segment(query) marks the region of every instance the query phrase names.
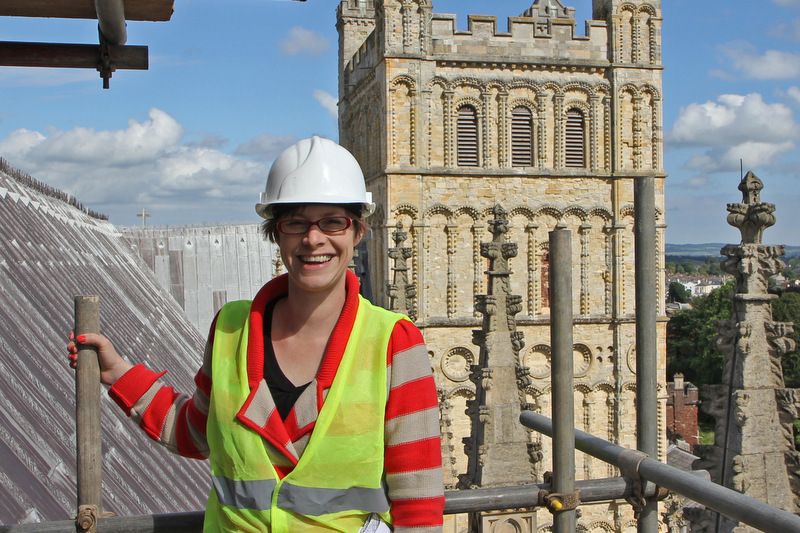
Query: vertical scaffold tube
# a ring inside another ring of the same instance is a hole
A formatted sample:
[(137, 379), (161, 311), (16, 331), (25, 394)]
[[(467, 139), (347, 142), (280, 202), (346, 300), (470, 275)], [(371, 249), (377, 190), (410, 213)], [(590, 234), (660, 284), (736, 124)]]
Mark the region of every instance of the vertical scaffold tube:
[[(101, 391), (100, 370), (96, 347), (78, 344), (76, 372), (76, 424), (77, 446), (77, 500), (78, 508), (77, 521), (78, 531), (96, 531), (96, 520), (101, 516), (102, 473), (101, 426), (100, 397)], [(99, 332), (99, 296), (75, 296), (75, 336)]]
[[(655, 179), (651, 176), (634, 178), (634, 195), (635, 279), (636, 328), (636, 382), (637, 446), (639, 450), (656, 459), (658, 458), (657, 379), (658, 356), (657, 351), (657, 297), (655, 221)], [(638, 522), (638, 533), (658, 533), (658, 515), (657, 502), (649, 502), (641, 512)]]
[(99, 30), (110, 45), (124, 45), (127, 40), (126, 26), (123, 0), (95, 0), (95, 9), (97, 14)]
[[(551, 359), (553, 442), (553, 493), (572, 494), (575, 490), (574, 390), (573, 379), (574, 374), (573, 349), (572, 264), (571, 243), (571, 231), (564, 229), (557, 229), (549, 233), (551, 316)], [(553, 533), (571, 533), (575, 531), (576, 523), (576, 513), (575, 509), (559, 511), (553, 508)]]

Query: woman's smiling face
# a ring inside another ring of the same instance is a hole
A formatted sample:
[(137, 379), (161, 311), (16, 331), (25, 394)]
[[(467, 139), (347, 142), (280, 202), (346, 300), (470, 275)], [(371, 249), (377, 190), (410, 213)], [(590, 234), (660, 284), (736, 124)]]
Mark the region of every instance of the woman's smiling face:
[[(363, 235), (357, 231), (358, 225), (352, 224), (349, 228), (337, 233), (325, 233), (316, 225), (312, 225), (305, 233), (293, 235), (278, 233), (281, 256), (290, 278), (290, 283), (298, 290), (312, 292), (331, 291), (339, 287), (344, 287), (345, 273), (352, 260), (355, 246), (359, 243)], [(286, 213), (279, 220), (300, 220), (314, 222), (327, 217), (343, 217), (353, 218), (354, 215), (341, 206), (324, 204), (310, 204)]]

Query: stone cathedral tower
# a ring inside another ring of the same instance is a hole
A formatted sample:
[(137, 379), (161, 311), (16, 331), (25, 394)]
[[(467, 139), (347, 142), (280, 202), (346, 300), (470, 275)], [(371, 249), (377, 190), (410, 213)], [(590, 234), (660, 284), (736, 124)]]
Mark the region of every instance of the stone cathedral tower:
[[(557, 227), (573, 231), (574, 330), (576, 427), (625, 446), (635, 447), (635, 350), (633, 185), (637, 177), (652, 176), (656, 180), (657, 242), (653, 243), (660, 272), (663, 265), (663, 211), (661, 0), (592, 0), (593, 15), (581, 35), (576, 29), (575, 10), (558, 0), (520, 1), (519, 15), (508, 18), (507, 29), (492, 16), (470, 15), (465, 31), (453, 15), (436, 14), (431, 0), (343, 0), (338, 7), (340, 142), (357, 156), (379, 208), (371, 220), (370, 264), (377, 302), (409, 314), (425, 335), (440, 392), (446, 486), (462, 486), (469, 466), (463, 438), (469, 436), (476, 417), (466, 414), (477, 393), (472, 379), (481, 349), (473, 342), (473, 331), (482, 329), (482, 316), (475, 304), (489, 290), (489, 260), (481, 255), (482, 243), (491, 242), (496, 206), (501, 207), (509, 224), (504, 239), (518, 250), (508, 261), (508, 293), (521, 297), (514, 319), (523, 344), (515, 355), (523, 375), (509, 383), (489, 383), (523, 400), (524, 407), (551, 416), (549, 341), (548, 232)], [(550, 439), (530, 434), (524, 463), (506, 475), (506, 483), (537, 483), (551, 466)], [(628, 504), (584, 506), (582, 522), (609, 532), (635, 529)], [(577, 461), (578, 479), (617, 475), (610, 466), (580, 454)], [(659, 368), (663, 381), (665, 321), (659, 323)], [(534, 521), (516, 523), (524, 531), (538, 527)], [(663, 302), (663, 278), (659, 275), (658, 298)], [(550, 521), (547, 514), (538, 516), (539, 527)], [(495, 427), (493, 435), (502, 439), (503, 428)], [(658, 416), (665, 416), (662, 398)]]

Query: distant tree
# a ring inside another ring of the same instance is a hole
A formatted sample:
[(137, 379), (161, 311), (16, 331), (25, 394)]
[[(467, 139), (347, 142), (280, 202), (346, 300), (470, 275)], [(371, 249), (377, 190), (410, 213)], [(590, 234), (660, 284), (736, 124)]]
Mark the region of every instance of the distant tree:
[(688, 274), (693, 274), (697, 271), (695, 265), (689, 262), (684, 262), (682, 265), (684, 272)]
[(699, 386), (705, 384), (720, 383), (722, 375), (723, 357), (714, 346), (713, 341), (717, 334), (713, 324), (717, 320), (729, 320), (732, 315), (732, 302), (730, 297), (735, 291), (735, 281), (730, 281), (721, 287), (712, 291), (709, 295), (690, 299), (693, 308), (679, 311), (672, 315), (667, 325), (667, 372), (669, 377), (679, 372), (683, 373), (686, 379)]
[[(690, 299), (691, 309), (681, 310), (672, 315), (667, 325), (667, 375), (671, 376), (679, 372), (683, 373), (686, 380), (698, 385), (720, 383), (722, 375), (723, 355), (719, 353), (713, 343), (717, 333), (713, 323), (718, 320), (729, 320), (732, 315), (732, 302), (730, 297), (735, 291), (735, 281), (730, 281), (721, 287), (712, 291), (709, 295)], [(800, 388), (800, 292), (785, 291), (772, 302), (773, 321), (788, 322), (795, 324), (791, 337), (796, 343), (794, 350), (782, 356), (782, 365), (785, 384), (789, 388)]]
[(800, 274), (789, 266), (788, 266), (782, 270), (781, 273), (783, 276), (789, 280), (794, 280), (800, 278)]
[(705, 265), (707, 265), (707, 271), (708, 275), (714, 276), (718, 276), (723, 274), (720, 265), (720, 260), (718, 257), (708, 256), (706, 258)]
[(783, 292), (778, 299), (772, 301), (772, 306), (773, 320), (780, 322), (790, 322), (794, 324), (794, 331), (791, 337), (796, 343), (795, 350), (782, 356), (782, 364), (785, 383), (788, 388), (796, 388), (800, 387), (800, 293), (792, 292)]
[(684, 267), (680, 265), (676, 265), (674, 268), (674, 273), (678, 274), (682, 274), (685, 273)]
[(690, 293), (683, 284), (677, 281), (674, 281), (670, 283), (668, 290), (668, 301), (672, 303), (687, 303), (692, 295)]
[(669, 272), (674, 273), (676, 269), (677, 264), (674, 262), (669, 261), (671, 262), (666, 262), (665, 267), (666, 271)]

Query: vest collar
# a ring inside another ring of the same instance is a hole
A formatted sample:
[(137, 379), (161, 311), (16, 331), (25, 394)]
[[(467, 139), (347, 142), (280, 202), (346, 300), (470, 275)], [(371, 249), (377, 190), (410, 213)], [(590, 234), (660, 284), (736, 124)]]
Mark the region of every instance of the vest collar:
[(357, 276), (348, 270), (346, 274), (346, 299), (344, 307), (330, 338), (322, 363), (316, 377), (301, 395), (284, 424), (278, 413), (266, 383), (263, 378), (264, 350), (263, 324), (265, 308), (270, 301), (285, 296), (288, 291), (288, 274), (281, 275), (264, 285), (252, 302), (249, 317), (247, 368), (250, 393), (238, 415), (240, 421), (258, 433), (279, 450), (296, 465), (303, 450), (296, 450), (293, 443), (312, 430), (328, 390), (334, 379), (355, 321), (359, 303), (359, 282)]

